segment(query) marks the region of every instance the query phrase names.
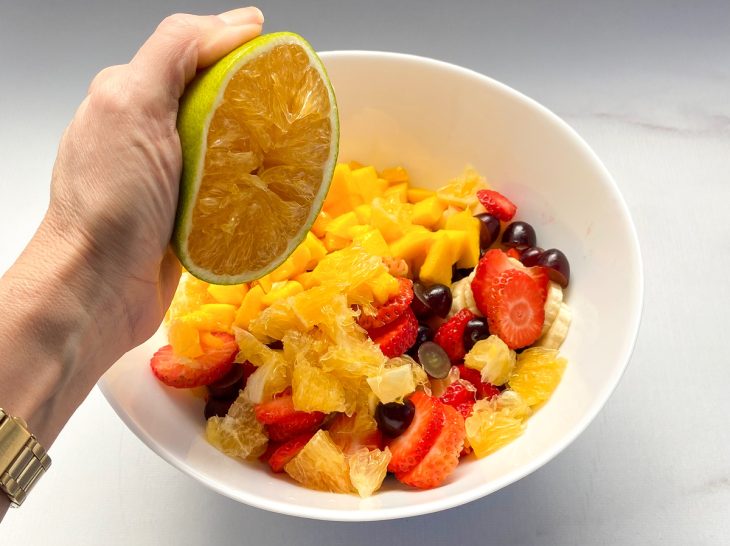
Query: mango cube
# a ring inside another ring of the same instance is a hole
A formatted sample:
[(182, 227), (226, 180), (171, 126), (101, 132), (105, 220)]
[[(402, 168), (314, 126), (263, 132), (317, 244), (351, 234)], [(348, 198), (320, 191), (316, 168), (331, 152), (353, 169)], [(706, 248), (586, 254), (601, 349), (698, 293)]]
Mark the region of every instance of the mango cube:
[(371, 218), (372, 214), (372, 208), (370, 204), (364, 204), (356, 207), (354, 211), (358, 218), (358, 222), (362, 224), (366, 224), (370, 223)]
[(350, 242), (350, 238), (345, 238), (339, 237), (331, 233), (326, 233), (324, 240), (324, 245), (327, 251), (331, 252), (345, 248)]
[(378, 256), (391, 256), (390, 248), (380, 232), (377, 230), (371, 228), (367, 231), (362, 233), (358, 233), (353, 236), (353, 243), (358, 245), (370, 254)]
[(421, 225), (428, 228), (434, 228), (439, 222), (446, 207), (446, 205), (434, 195), (414, 204), (412, 209), (411, 220), (414, 224)]
[(383, 194), (385, 196), (394, 196), (400, 201), (404, 203), (408, 202), (407, 195), (408, 187), (408, 183), (399, 183), (401, 184), (396, 184), (387, 189)]
[(325, 235), (330, 234), (343, 239), (349, 239), (348, 230), (352, 227), (358, 225), (358, 218), (353, 210), (335, 218), (331, 221), (325, 230)]
[(390, 184), (409, 183), (409, 177), (408, 173), (405, 168), (401, 166), (397, 166), (384, 169), (381, 174), (382, 178), (386, 180)]
[(465, 210), (457, 213), (449, 217), (446, 221), (446, 230), (460, 230), (466, 232), (466, 241), (462, 253), (457, 262), (457, 266), (461, 268), (470, 268), (475, 267), (478, 263), (480, 255), (480, 234), (481, 224), (479, 220), (473, 216), (469, 210)]
[(423, 200), (436, 195), (434, 191), (418, 188), (409, 188), (407, 191), (407, 196), (408, 202), (413, 203), (417, 203)]
[(332, 219), (332, 216), (323, 210), (321, 210), (316, 218), (311, 230), (314, 235), (319, 238), (324, 237), (326, 227)]
[(435, 234), (427, 230), (424, 229), (420, 230), (414, 230), (410, 231), (400, 238), (390, 244), (390, 250), (394, 258), (400, 258), (409, 263), (420, 257), (424, 259), (435, 239)]
[(444, 230), (437, 233), (437, 238), (429, 250), (425, 260), (419, 271), (419, 278), (427, 284), (432, 284), (439, 283), (450, 287), (452, 275), (452, 266), (462, 254), (466, 243), (466, 233), (461, 231), (453, 230)]
[(327, 254), (327, 250), (324, 244), (310, 231), (307, 235), (303, 244), (305, 244), (309, 250), (310, 256), (309, 261), (305, 264), (305, 269), (309, 270), (315, 267), (318, 262)]
[(234, 321), (235, 325), (242, 328), (247, 329), (251, 320), (255, 318), (265, 307), (262, 301), (265, 294), (264, 291), (260, 285), (254, 285), (245, 296), (240, 307), (236, 313)]
[(236, 314), (236, 310), (235, 306), (228, 304), (214, 303), (216, 304), (204, 304), (197, 310), (179, 319), (200, 330), (213, 331), (232, 332), (232, 327)]
[(376, 170), (372, 166), (368, 166), (355, 170), (351, 171), (350, 178), (350, 191), (360, 199), (362, 204), (367, 204), (377, 197), (381, 197), (388, 186), (387, 181), (378, 177)]
[(249, 289), (248, 284), (230, 285), (211, 285), (206, 288), (211, 297), (218, 303), (230, 304), (235, 306), (239, 306)]
[(277, 283), (273, 286), (271, 291), (262, 298), (262, 303), (268, 306), (281, 299), (285, 299), (290, 296), (303, 292), (304, 288), (299, 282), (292, 280)]
[(350, 175), (351, 171), (349, 166), (345, 164), (337, 164), (334, 170), (332, 181), (326, 198), (323, 205), (323, 210), (333, 217), (338, 216), (352, 210), (350, 195)]
[(168, 334), (168, 338), (173, 350), (174, 354), (190, 358), (195, 358), (201, 356), (203, 352), (200, 341), (200, 336), (199, 331), (195, 326), (184, 320), (175, 320), (170, 323)]

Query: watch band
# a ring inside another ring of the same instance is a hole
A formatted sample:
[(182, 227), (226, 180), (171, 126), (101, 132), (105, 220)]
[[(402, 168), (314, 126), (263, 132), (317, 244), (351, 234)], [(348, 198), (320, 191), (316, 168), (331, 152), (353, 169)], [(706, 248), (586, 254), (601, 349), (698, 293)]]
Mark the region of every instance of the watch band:
[(0, 408), (0, 489), (6, 493), (13, 505), (21, 505), (34, 485), (51, 465), (51, 460), (44, 449), (27, 429), (27, 425), (20, 417), (12, 417)]

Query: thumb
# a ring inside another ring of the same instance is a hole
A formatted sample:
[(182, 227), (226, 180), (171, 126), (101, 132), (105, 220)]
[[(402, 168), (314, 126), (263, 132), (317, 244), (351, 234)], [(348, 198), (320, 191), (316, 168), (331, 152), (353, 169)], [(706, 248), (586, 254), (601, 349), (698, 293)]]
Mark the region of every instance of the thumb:
[(176, 102), (182, 94), (185, 86), (192, 78), (197, 70), (213, 63), (236, 47), (262, 33), (263, 15), (257, 7), (235, 9), (216, 16), (198, 16), (186, 14), (175, 14), (166, 18), (139, 50), (130, 63), (138, 77), (157, 94), (165, 95), (168, 99)]

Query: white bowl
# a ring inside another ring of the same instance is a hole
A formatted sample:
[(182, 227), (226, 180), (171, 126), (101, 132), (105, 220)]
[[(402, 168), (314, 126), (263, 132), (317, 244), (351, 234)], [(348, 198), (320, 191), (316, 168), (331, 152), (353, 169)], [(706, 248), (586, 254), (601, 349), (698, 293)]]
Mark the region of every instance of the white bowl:
[(444, 486), (426, 492), (406, 488), (393, 481), (371, 499), (306, 490), (283, 476), (271, 475), (262, 465), (239, 462), (223, 455), (204, 440), (203, 401), (161, 385), (148, 370), (149, 358), (166, 340), (160, 332), (143, 345), (126, 354), (101, 380), (100, 387), (124, 423), (148, 446), (173, 465), (221, 494), (253, 506), (290, 515), (330, 520), (360, 521), (407, 517), (446, 509), (477, 499), (514, 482), (542, 466), (574, 440), (596, 416), (616, 386), (628, 362), (638, 330), (642, 304), (643, 279), (639, 246), (629, 212), (613, 180), (592, 150), (568, 125), (536, 102), (483, 75), (453, 65), (414, 56), (376, 52), (334, 52), (321, 54), (337, 94), (341, 119), (341, 161), (356, 160), (381, 167), (403, 164), (417, 185), (435, 189), (460, 172), (470, 162), (494, 185), (517, 203), (520, 217), (535, 226), (541, 246), (561, 248), (570, 259), (572, 273), (567, 298), (575, 317), (562, 351), (570, 361), (561, 383), (549, 402), (529, 420), (525, 435), (486, 459), (463, 462)]

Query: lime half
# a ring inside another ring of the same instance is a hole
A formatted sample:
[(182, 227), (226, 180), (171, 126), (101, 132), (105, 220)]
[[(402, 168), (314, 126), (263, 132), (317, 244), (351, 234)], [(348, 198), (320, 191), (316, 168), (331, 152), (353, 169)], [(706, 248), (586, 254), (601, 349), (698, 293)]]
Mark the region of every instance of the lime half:
[(285, 260), (303, 239), (318, 214), (328, 190), (337, 158), (339, 127), (335, 97), (324, 67), (312, 47), (301, 37), (292, 33), (282, 32), (261, 36), (243, 45), (197, 76), (188, 87), (181, 101), (177, 124), (182, 146), (183, 162), (179, 199), (172, 244), (183, 266), (196, 277), (214, 284), (237, 284), (259, 278), (274, 269)]

